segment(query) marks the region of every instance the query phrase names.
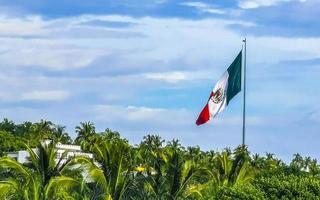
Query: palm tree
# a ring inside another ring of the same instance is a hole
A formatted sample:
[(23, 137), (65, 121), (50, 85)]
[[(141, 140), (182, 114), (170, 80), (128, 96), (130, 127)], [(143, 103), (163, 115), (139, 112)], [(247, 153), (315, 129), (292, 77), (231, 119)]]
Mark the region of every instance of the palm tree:
[(218, 191), (225, 187), (231, 187), (244, 185), (250, 183), (254, 178), (256, 173), (256, 169), (251, 166), (249, 160), (249, 153), (245, 146), (240, 146), (232, 153), (229, 149), (225, 149), (223, 152), (214, 154), (213, 164), (207, 164), (206, 173), (202, 174), (202, 178), (206, 180), (199, 186), (203, 190), (202, 195), (203, 193), (205, 199), (216, 199), (217, 197)]
[(310, 166), (312, 161), (311, 157), (306, 157), (304, 160), (304, 170), (308, 172), (310, 171)]
[(117, 141), (101, 141), (93, 146), (92, 150), (96, 163), (97, 164), (92, 164), (89, 170), (90, 175), (95, 184), (93, 188), (94, 192), (99, 199), (108, 199), (112, 200), (127, 199), (126, 197), (133, 175), (134, 168), (131, 156), (130, 145), (124, 141), (119, 140)]
[(34, 133), (32, 131), (34, 128), (34, 126), (32, 122), (30, 122), (26, 121), (21, 124), (16, 125), (15, 129), (15, 133), (17, 136), (24, 137), (29, 136), (30, 133)]
[(293, 155), (293, 158), (290, 164), (290, 168), (294, 174), (298, 175), (301, 174), (303, 169), (304, 169), (305, 163), (303, 157), (298, 153), (297, 153)]
[(49, 132), (50, 133), (51, 133), (53, 124), (51, 121), (44, 120), (40, 120), (42, 121), (33, 124), (33, 132), (40, 134), (44, 136), (47, 136)]
[(6, 118), (5, 117), (1, 123), (0, 121), (0, 130), (3, 131), (9, 132), (12, 133), (16, 130), (15, 129), (16, 126), (13, 121), (9, 120)]
[(78, 135), (76, 139), (75, 138), (75, 143), (78, 144), (79, 144), (86, 150), (90, 149), (90, 147), (92, 147), (94, 143), (94, 141), (93, 140), (96, 133), (95, 131), (95, 127), (93, 123), (89, 121), (90, 122), (82, 122), (81, 121), (80, 126), (76, 126), (76, 132)]
[(309, 166), (309, 173), (313, 176), (318, 176), (319, 178), (320, 170), (320, 169), (317, 163), (317, 160), (316, 159), (312, 159)]
[(201, 162), (202, 159), (203, 161), (204, 156), (205, 156), (203, 152), (201, 150), (199, 146), (194, 146), (196, 147), (188, 147), (187, 150), (187, 157), (190, 159), (192, 159), (196, 161), (197, 162)]
[(162, 140), (160, 136), (154, 135), (147, 135), (138, 147), (139, 151), (140, 159), (140, 165), (144, 166), (146, 176), (142, 177), (143, 181), (142, 187), (144, 187), (148, 196), (160, 199), (166, 194), (165, 186), (165, 180), (163, 175), (164, 171), (164, 167), (168, 161), (163, 144), (166, 140)]
[(264, 158), (260, 156), (260, 155), (256, 153), (256, 154), (253, 155), (250, 161), (251, 165), (257, 168), (261, 168), (264, 162)]
[(181, 145), (178, 140), (174, 140), (167, 145), (167, 150), (166, 152), (168, 159), (166, 170), (166, 180), (168, 188), (168, 199), (176, 200), (177, 199), (185, 199), (195, 194), (200, 194), (200, 190), (195, 186), (197, 185), (192, 185), (194, 178), (199, 170), (199, 169), (193, 160), (184, 159), (182, 150)]
[(53, 138), (54, 142), (58, 143), (59, 142), (63, 143), (64, 144), (70, 144), (72, 140), (71, 139), (67, 132), (65, 131), (66, 127), (65, 126), (57, 125), (56, 125), (53, 130)]
[(236, 149), (233, 155), (228, 151), (223, 151), (222, 153), (218, 153), (216, 158), (215, 167), (208, 170), (208, 172), (212, 178), (211, 182), (217, 186), (230, 186), (238, 184), (244, 184), (250, 182), (254, 177), (255, 173), (255, 169), (250, 166), (249, 161), (248, 153), (245, 147), (240, 147)]
[(241, 164), (236, 161), (236, 159), (232, 159), (226, 152), (221, 153), (223, 154), (218, 155), (217, 160), (218, 158), (218, 165), (216, 170), (214, 170), (213, 175), (218, 185), (230, 186), (236, 184), (240, 183), (244, 183), (252, 179), (253, 177), (251, 173), (253, 171), (249, 170), (249, 165), (245, 162), (241, 163)]
[(159, 136), (149, 135), (145, 137), (143, 141), (138, 148), (141, 160), (140, 161), (140, 165), (144, 167), (144, 170), (140, 177), (138, 177), (140, 182), (136, 188), (142, 195), (137, 198), (140, 199), (155, 199), (160, 200), (164, 199), (166, 200), (187, 199), (196, 194), (200, 194), (199, 189), (195, 183), (195, 178), (198, 172), (198, 168), (194, 161), (187, 158), (184, 149), (181, 145), (178, 140), (173, 140), (165, 147), (163, 147), (164, 140), (162, 140)]
[(1, 195), (5, 199), (30, 199), (35, 200), (40, 199), (39, 195), (39, 191), (40, 187), (38, 183), (39, 177), (32, 172), (31, 170), (19, 163), (13, 159), (8, 157), (2, 157), (0, 160), (0, 164), (1, 168), (6, 170), (7, 178), (0, 182)]
[(14, 159), (7, 157), (0, 158), (0, 167), (6, 171), (8, 175), (6, 179), (0, 183), (0, 190), (2, 194), (6, 196), (7, 199), (28, 199), (32, 200), (53, 199), (54, 196), (60, 196), (68, 193), (64, 192), (74, 188), (79, 187), (81, 182), (81, 174), (82, 168), (78, 165), (82, 161), (86, 161), (86, 158), (76, 157), (68, 159), (66, 157), (66, 153), (62, 155), (60, 159), (56, 161), (56, 155), (57, 153), (54, 147), (54, 143), (47, 144), (40, 144), (36, 150), (32, 150), (27, 146), (30, 157), (30, 162), (25, 165), (19, 163)]

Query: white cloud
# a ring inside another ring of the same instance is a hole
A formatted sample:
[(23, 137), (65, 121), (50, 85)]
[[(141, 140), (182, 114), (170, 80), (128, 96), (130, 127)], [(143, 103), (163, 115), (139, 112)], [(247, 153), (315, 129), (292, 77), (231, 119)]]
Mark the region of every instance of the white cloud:
[(31, 16), (23, 18), (9, 18), (5, 16), (0, 16), (0, 36), (13, 36), (11, 35), (18, 36), (39, 36), (43, 35), (48, 34), (49, 30), (45, 29), (46, 22), (42, 20), (39, 16)]
[(184, 2), (179, 5), (181, 5), (195, 8), (201, 11), (201, 12), (215, 14), (225, 14), (225, 11), (221, 9), (214, 8), (214, 7), (208, 4), (206, 4), (202, 2)]
[[(159, 19), (146, 17), (141, 19), (125, 16), (116, 16), (87, 15), (83, 16), (68, 18), (62, 18), (54, 20), (45, 20), (40, 17), (33, 16), (31, 17), (10, 19), (4, 18), (0, 20), (5, 29), (0, 29), (1, 42), (0, 53), (0, 60), (3, 65), (25, 67), (23, 66), (42, 67), (51, 70), (66, 70), (86, 67), (101, 57), (116, 54), (120, 51), (126, 51), (114, 57), (124, 56), (122, 60), (123, 64), (135, 65), (139, 67), (145, 67), (147, 62), (151, 62), (148, 67), (157, 63), (157, 67), (162, 64), (165, 65), (169, 61), (176, 59), (181, 59), (186, 50), (186, 46), (197, 46), (200, 44), (205, 45), (203, 49), (188, 53), (185, 57), (190, 60), (190, 64), (195, 60), (193, 54), (202, 54), (213, 47), (209, 44), (215, 44), (214, 40), (203, 37), (202, 34), (222, 34), (219, 29), (226, 25), (235, 23), (244, 25), (248, 24), (247, 22), (223, 20), (204, 20), (198, 24), (191, 20), (169, 19)], [(81, 25), (85, 22), (95, 21), (93, 20), (124, 22), (133, 23), (136, 25), (123, 28), (114, 32), (106, 32), (113, 28), (103, 27), (93, 27), (89, 25)], [(182, 45), (173, 45), (162, 46), (161, 39), (172, 44), (179, 42)], [(29, 31), (18, 31), (20, 26)], [(185, 45), (185, 39), (194, 37)], [(166, 34), (170, 32), (176, 32), (178, 35)], [(136, 37), (139, 36), (145, 35), (145, 37)], [(186, 30), (190, 33), (186, 35)], [(163, 34), (159, 35), (160, 30)], [(106, 61), (106, 65), (110, 63)]]
[(265, 7), (279, 5), (277, 4), (293, 1), (306, 2), (306, 0), (240, 0), (239, 3), (239, 7), (243, 9), (253, 9), (261, 7)]
[(200, 79), (208, 79), (211, 77), (212, 73), (210, 73), (207, 71), (172, 71), (170, 72), (166, 72), (152, 73), (148, 73), (144, 74), (144, 77), (148, 79), (163, 81), (174, 84), (183, 81), (190, 81)]
[(180, 81), (186, 80), (188, 79), (188, 75), (186, 73), (180, 72), (168, 72), (166, 73), (155, 73), (145, 74), (145, 77), (149, 79), (160, 80), (162, 80), (171, 83), (176, 83)]
[(100, 56), (107, 54), (97, 50), (88, 49), (76, 47), (72, 47), (65, 45), (54, 44), (54, 42), (18, 41), (8, 41), (2, 43), (6, 51), (0, 55), (0, 59), (3, 65), (12, 65), (21, 67), (25, 66), (29, 67), (43, 67), (47, 69), (55, 71), (59, 70), (63, 70), (79, 68), (84, 67), (92, 63), (96, 59)]
[(50, 91), (34, 91), (22, 93), (21, 98), (23, 100), (40, 101), (59, 101), (67, 99), (70, 95), (69, 92), (65, 91), (57, 90), (54, 90)]
[(79, 23), (83, 21), (90, 20), (89, 16), (74, 18), (66, 18), (55, 20), (45, 20), (39, 16), (30, 16), (18, 18), (12, 18), (5, 16), (0, 16), (0, 40), (1, 44), (0, 51), (0, 61), (2, 65), (24, 67), (22, 66), (41, 67), (51, 70), (65, 70), (85, 67), (95, 61), (98, 57), (109, 55), (110, 52), (107, 49), (98, 47), (91, 47), (87, 45), (83, 45), (83, 39), (92, 37), (88, 34), (84, 33), (89, 31), (94, 32), (101, 32), (101, 30), (88, 30), (88, 28), (83, 28), (80, 35), (85, 36), (74, 40), (71, 38), (76, 38), (79, 33)]
[[(162, 112), (163, 113), (164, 113), (168, 112), (168, 110), (157, 108), (140, 107), (132, 106), (128, 106), (126, 109), (127, 115), (124, 116), (129, 120), (134, 121), (144, 121), (152, 119), (156, 119), (155, 118), (160, 116)], [(166, 113), (168, 114), (170, 113)]]
[(115, 105), (95, 105), (92, 110), (97, 119), (102, 121), (115, 123), (119, 122), (123, 124), (130, 123), (148, 123), (153, 127), (159, 127), (163, 126), (164, 130), (171, 126), (179, 126), (183, 125), (194, 124), (193, 121), (194, 116), (188, 111), (184, 109), (171, 109), (155, 108), (145, 107), (127, 106), (127, 107)]

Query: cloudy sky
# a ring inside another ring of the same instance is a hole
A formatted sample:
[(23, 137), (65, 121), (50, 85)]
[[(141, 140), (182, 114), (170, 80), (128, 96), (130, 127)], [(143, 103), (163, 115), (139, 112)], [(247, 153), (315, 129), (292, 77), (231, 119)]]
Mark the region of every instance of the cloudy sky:
[(138, 143), (145, 134), (158, 134), (168, 140), (176, 137), (185, 145), (198, 145), (206, 150), (210, 149), (217, 150), (227, 147), (235, 147), (241, 143), (242, 109), (242, 93), (233, 99), (227, 109), (211, 122), (196, 128), (195, 121), (205, 103), (214, 84), (223, 73), (241, 49), (242, 39), (246, 36), (248, 41), (247, 54), (247, 143), (252, 153), (272, 152), (284, 160), (290, 159), (295, 152), (320, 159), (320, 107), (318, 103), (320, 96), (320, 25), (319, 20), (320, 0), (230, 0), (226, 1), (210, 0), (190, 1), (178, 0), (69, 0), (30, 0), (0, 1), (0, 115), (18, 122), (46, 119), (58, 124), (66, 125), (71, 135), (75, 138), (74, 127), (81, 121), (93, 121), (100, 131), (109, 128), (120, 132), (133, 143)]

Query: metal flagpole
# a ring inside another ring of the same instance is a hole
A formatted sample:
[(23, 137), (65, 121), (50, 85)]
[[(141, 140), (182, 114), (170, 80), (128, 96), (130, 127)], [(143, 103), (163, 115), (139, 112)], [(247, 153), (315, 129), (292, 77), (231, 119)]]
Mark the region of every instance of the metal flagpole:
[(244, 44), (244, 54), (243, 59), (244, 57), (243, 66), (243, 78), (244, 86), (243, 90), (244, 88), (243, 99), (243, 127), (242, 144), (244, 147), (245, 143), (245, 125), (246, 119), (245, 121), (246, 117), (246, 41), (247, 43), (246, 38), (243, 40)]

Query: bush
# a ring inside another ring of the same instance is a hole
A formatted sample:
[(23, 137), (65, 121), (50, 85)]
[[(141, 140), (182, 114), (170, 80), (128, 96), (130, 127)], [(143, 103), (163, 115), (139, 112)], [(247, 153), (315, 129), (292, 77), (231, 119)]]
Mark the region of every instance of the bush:
[(232, 187), (219, 187), (218, 191), (216, 195), (216, 199), (223, 200), (236, 200), (234, 199), (241, 200), (260, 200), (267, 199), (264, 197), (264, 193), (250, 184), (245, 184), (247, 185), (236, 185)]
[(266, 198), (271, 200), (282, 199), (289, 199), (287, 200), (295, 199), (299, 199), (303, 200), (308, 199), (308, 200), (315, 199), (320, 199), (320, 179), (311, 177), (304, 177), (292, 175), (277, 175), (279, 176), (265, 177), (261, 177), (255, 180), (254, 180), (253, 184), (256, 188), (264, 193)]

